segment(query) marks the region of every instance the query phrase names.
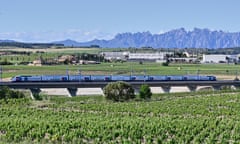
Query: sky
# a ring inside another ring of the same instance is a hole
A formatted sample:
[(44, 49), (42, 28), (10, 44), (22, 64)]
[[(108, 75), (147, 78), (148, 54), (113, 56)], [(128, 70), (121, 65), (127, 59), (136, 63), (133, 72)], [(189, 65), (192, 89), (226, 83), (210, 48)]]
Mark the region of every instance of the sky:
[(117, 33), (132, 32), (132, 33), (149, 31), (153, 34), (160, 34), (174, 29), (183, 28), (190, 31), (196, 28), (207, 28), (211, 30), (221, 30), (227, 32), (240, 32), (240, 23), (239, 12), (240, 0), (0, 0), (0, 40), (8, 39), (26, 42), (49, 42), (70, 39), (82, 42), (89, 41), (95, 39), (112, 39)]

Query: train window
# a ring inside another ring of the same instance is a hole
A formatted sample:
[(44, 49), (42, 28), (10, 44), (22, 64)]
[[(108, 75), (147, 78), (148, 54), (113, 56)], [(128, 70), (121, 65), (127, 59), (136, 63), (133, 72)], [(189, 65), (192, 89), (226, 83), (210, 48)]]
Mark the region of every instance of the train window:
[(149, 80), (154, 80), (154, 78), (153, 77), (149, 77)]
[(131, 80), (136, 80), (136, 77), (131, 77)]
[(110, 80), (110, 77), (105, 77), (105, 80), (108, 81)]
[(67, 81), (67, 78), (66, 77), (62, 77), (62, 81)]
[(85, 82), (86, 81), (89, 81), (91, 79), (88, 77), (84, 77)]
[(16, 81), (21, 81), (21, 77), (16, 77)]

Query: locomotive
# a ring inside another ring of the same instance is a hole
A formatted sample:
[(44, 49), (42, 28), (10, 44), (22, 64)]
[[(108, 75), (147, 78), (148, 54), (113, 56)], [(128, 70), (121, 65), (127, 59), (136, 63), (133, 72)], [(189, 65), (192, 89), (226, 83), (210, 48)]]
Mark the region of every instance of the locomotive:
[(14, 82), (89, 82), (114, 81), (215, 81), (217, 80), (215, 76), (195, 75), (20, 75), (12, 77), (11, 81)]

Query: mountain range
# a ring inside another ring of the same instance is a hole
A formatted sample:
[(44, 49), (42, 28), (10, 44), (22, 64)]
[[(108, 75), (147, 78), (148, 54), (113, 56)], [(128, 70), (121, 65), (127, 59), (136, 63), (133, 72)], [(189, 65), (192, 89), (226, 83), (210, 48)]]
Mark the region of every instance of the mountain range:
[(142, 47), (165, 48), (217, 48), (240, 47), (240, 32), (234, 32), (212, 31), (208, 29), (203, 29), (195, 28), (191, 31), (188, 31), (183, 28), (173, 30), (160, 34), (152, 34), (149, 32), (126, 33), (117, 34), (113, 39), (109, 40), (100, 40), (96, 39), (91, 41), (85, 42), (80, 43), (75, 41), (69, 40), (56, 42), (61, 43), (67, 46), (85, 46), (98, 45), (101, 47), (119, 48), (138, 47), (136, 48)]
[[(149, 32), (125, 33), (119, 33), (113, 38), (109, 40), (100, 40), (96, 39), (91, 41), (85, 42), (79, 42), (69, 39), (63, 41), (51, 42), (53, 44), (63, 44), (66, 46), (71, 46), (78, 47), (76, 46), (86, 47), (97, 46), (109, 48), (125, 48), (134, 47), (139, 48), (143, 47), (162, 48), (223, 48), (240, 47), (240, 32), (234, 32), (214, 31), (207, 29), (203, 29), (195, 28), (191, 31), (188, 31), (183, 28), (173, 30), (160, 34), (153, 34)], [(11, 43), (17, 42), (10, 40), (0, 40), (0, 43), (6, 42)]]

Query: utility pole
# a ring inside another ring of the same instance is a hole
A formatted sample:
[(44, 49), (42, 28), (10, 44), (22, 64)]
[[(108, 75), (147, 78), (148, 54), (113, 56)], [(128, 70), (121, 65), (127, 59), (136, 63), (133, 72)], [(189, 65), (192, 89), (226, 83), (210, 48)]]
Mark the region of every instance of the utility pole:
[(0, 65), (0, 72), (1, 78), (0, 82), (2, 82), (2, 76), (3, 72), (2, 65)]

